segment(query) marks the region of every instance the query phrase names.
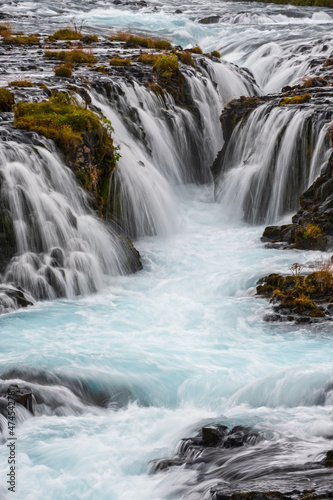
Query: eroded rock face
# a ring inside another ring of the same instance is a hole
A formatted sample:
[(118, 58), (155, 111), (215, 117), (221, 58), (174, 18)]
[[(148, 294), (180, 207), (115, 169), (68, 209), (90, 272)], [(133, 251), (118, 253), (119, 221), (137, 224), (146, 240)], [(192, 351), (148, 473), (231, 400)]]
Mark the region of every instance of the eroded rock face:
[(294, 248), (310, 250), (330, 250), (333, 246), (333, 154), (331, 154), (327, 166), (324, 171), (306, 191), (300, 196), (300, 210), (292, 217), (292, 223), (287, 225), (274, 227), (270, 226), (265, 229), (262, 239), (264, 242), (268, 242), (274, 245), (283, 242), (285, 248)]

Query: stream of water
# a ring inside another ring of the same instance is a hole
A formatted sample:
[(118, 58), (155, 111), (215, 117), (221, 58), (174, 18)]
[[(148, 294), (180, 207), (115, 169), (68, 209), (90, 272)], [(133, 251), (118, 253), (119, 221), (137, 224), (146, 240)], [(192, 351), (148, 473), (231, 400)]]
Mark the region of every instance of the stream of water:
[[(98, 269), (97, 293), (89, 293), (84, 272), (79, 296), (48, 300), (0, 317), (0, 388), (3, 393), (11, 382), (30, 386), (35, 398), (35, 417), (23, 408), (17, 414), (18, 491), (14, 497), (20, 500), (146, 500), (210, 500), (210, 489), (221, 484), (227, 491), (333, 489), (331, 470), (320, 465), (333, 440), (333, 363), (332, 326), (328, 323), (305, 326), (263, 321), (269, 306), (266, 300), (254, 296), (257, 279), (271, 272), (286, 273), (293, 262), (298, 261), (307, 268), (321, 253), (266, 249), (260, 240), (264, 227), (247, 224), (235, 215), (235, 203), (214, 202), (214, 189), (207, 173), (205, 185), (188, 184), (178, 157), (166, 156), (174, 138), (163, 129), (163, 120), (156, 114), (156, 133), (154, 137), (148, 99), (140, 111), (156, 164), (150, 164), (142, 145), (136, 144), (114, 109), (100, 96), (94, 95), (95, 103), (114, 124), (116, 141), (121, 144), (120, 177), (150, 198), (139, 207), (149, 215), (136, 221), (138, 239), (134, 243), (142, 255), (143, 270), (135, 275), (120, 275), (111, 265), (113, 248), (101, 249), (87, 234), (96, 229), (102, 245), (113, 245), (113, 235), (104, 234), (98, 222), (84, 212), (84, 198), (69, 207), (88, 225), (79, 234), (71, 227), (65, 229), (72, 238), (82, 237)], [(205, 50), (219, 49), (228, 61), (251, 69), (262, 93), (278, 90), (308, 72), (308, 55), (326, 57), (331, 53), (333, 13), (328, 9), (226, 2), (185, 2), (181, 7), (173, 0), (149, 2), (145, 7), (99, 2), (40, 2), (1, 2), (1, 11), (17, 15), (24, 26), (38, 25), (41, 32), (70, 20), (73, 15), (101, 34), (126, 27), (165, 36), (184, 46), (197, 43)], [(218, 467), (208, 466), (203, 473), (182, 467), (149, 475), (149, 464), (152, 460), (173, 455), (179, 439), (196, 434), (204, 424), (247, 425), (260, 434), (262, 439), (252, 447), (245, 448)], [(208, 130), (212, 122), (218, 126), (218, 116), (224, 102), (207, 89), (208, 101), (216, 106), (206, 124), (212, 150), (204, 168), (208, 169), (222, 139), (219, 130)], [(55, 162), (59, 173), (65, 167), (48, 151), (35, 156), (34, 170), (46, 169), (41, 178)], [(65, 170), (66, 186), (60, 188), (58, 176), (46, 181), (66, 197), (66, 189), (73, 189), (71, 175)], [(25, 173), (24, 155), (11, 161), (27, 182), (39, 182)], [(234, 71), (233, 98), (247, 89)], [(7, 471), (8, 449), (0, 446), (0, 470)], [(207, 15), (221, 16), (218, 23), (206, 25), (197, 22)], [(146, 162), (137, 177), (129, 168), (138, 160)], [(319, 171), (324, 156), (317, 152), (319, 166), (311, 165), (310, 176)], [(133, 101), (140, 99), (140, 89), (130, 88)], [(63, 204), (59, 194), (53, 194), (56, 209)], [(0, 499), (7, 489), (2, 472)], [(291, 117), (302, 131), (299, 114)], [(315, 132), (314, 141), (320, 142), (320, 127)], [(55, 210), (55, 225), (63, 217)], [(281, 215), (271, 207), (270, 218)], [(109, 257), (100, 265), (100, 252)], [(193, 90), (200, 99), (200, 83)], [(67, 253), (76, 250), (68, 241)], [(67, 268), (70, 276), (75, 263)]]

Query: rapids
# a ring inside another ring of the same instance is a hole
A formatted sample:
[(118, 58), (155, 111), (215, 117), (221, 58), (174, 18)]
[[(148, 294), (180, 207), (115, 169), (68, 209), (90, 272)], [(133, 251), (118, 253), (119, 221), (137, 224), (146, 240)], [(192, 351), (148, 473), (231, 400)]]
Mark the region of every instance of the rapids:
[[(95, 500), (210, 500), (210, 490), (219, 484), (228, 493), (233, 491), (313, 489), (324, 492), (333, 488), (332, 473), (321, 465), (327, 450), (332, 448), (333, 428), (332, 327), (327, 323), (304, 326), (265, 323), (262, 319), (270, 305), (254, 295), (256, 280), (271, 272), (286, 273), (295, 260), (307, 268), (321, 253), (265, 249), (260, 239), (264, 227), (242, 222), (240, 205), (215, 203), (209, 168), (223, 141), (219, 126), (219, 113), (229, 98), (278, 90), (309, 72), (309, 58), (327, 57), (332, 51), (332, 11), (324, 9), (211, 0), (184, 2), (181, 7), (173, 0), (154, 0), (145, 5), (121, 3), (35, 0), (23, 2), (2, 0), (1, 12), (12, 16), (22, 29), (43, 32), (70, 22), (71, 18), (104, 36), (117, 29), (138, 29), (168, 38), (185, 47), (198, 43), (205, 51), (219, 49), (227, 62), (206, 67), (201, 78), (188, 77), (199, 109), (203, 131), (197, 131), (191, 117), (171, 102), (169, 116), (177, 123), (171, 128), (157, 99), (135, 84), (123, 89), (122, 109), (137, 108), (145, 140), (139, 140), (116, 106), (99, 93), (92, 91), (93, 104), (111, 119), (122, 154), (115, 182), (124, 186), (124, 201), (130, 218), (136, 208), (134, 228), (135, 244), (142, 256), (143, 271), (128, 276), (116, 238), (87, 209), (85, 197), (51, 145), (1, 144), (1, 165), (4, 195), (15, 212), (22, 255), (9, 266), (8, 274), (22, 267), (30, 271), (17, 275), (44, 282), (53, 248), (65, 248), (66, 274), (56, 276), (66, 292), (60, 299), (51, 286), (34, 306), (0, 316), (0, 408), (4, 407), (7, 388), (14, 383), (32, 390), (35, 416), (17, 406), (17, 500), (87, 499)], [(262, 437), (254, 446), (230, 451), (225, 462), (208, 464), (204, 471), (180, 467), (150, 475), (150, 461), (174, 455), (179, 439), (196, 434), (203, 425), (217, 422), (230, 426), (247, 425)], [(9, 189), (19, 182), (39, 224), (52, 215), (52, 227), (43, 240), (35, 240), (24, 211)], [(326, 121), (320, 118), (313, 132), (314, 152), (303, 181), (305, 186), (317, 175), (327, 159), (323, 137)], [(303, 131), (306, 111), (286, 111), (275, 117), (279, 132), (291, 123), (296, 137)], [(1, 485), (0, 498), (5, 497), (8, 451), (5, 444), (6, 421), (1, 417), (2, 443), (0, 450)], [(274, 202), (268, 209), (271, 221), (280, 216), (278, 186), (271, 184)], [(286, 169), (294, 157), (294, 142), (280, 153)], [(203, 142), (201, 151), (192, 152), (189, 135)], [(217, 23), (204, 25), (197, 21), (212, 14), (220, 17)], [(268, 118), (260, 107), (257, 116), (269, 130)], [(75, 271), (80, 271), (79, 289), (73, 292)], [(196, 159), (198, 168), (190, 171), (189, 153)], [(235, 68), (232, 63), (250, 69), (258, 85), (246, 71)], [(82, 225), (69, 224), (68, 210)], [(181, 142), (176, 130), (184, 132)], [(235, 182), (240, 197), (244, 194)]]

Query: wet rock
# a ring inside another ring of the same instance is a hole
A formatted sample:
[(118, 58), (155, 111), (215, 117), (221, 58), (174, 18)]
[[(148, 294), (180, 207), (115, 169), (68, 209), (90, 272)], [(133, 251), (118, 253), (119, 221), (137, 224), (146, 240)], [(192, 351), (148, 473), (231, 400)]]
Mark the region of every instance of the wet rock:
[(214, 15), (212, 16), (206, 17), (199, 20), (198, 22), (201, 24), (215, 24), (219, 22), (220, 18), (220, 16)]
[(170, 457), (153, 461), (150, 465), (150, 472), (155, 473), (172, 467), (185, 465), (189, 469), (195, 464), (204, 464), (208, 459), (205, 452), (214, 454), (208, 456), (213, 462), (223, 455), (224, 451), (234, 449), (248, 445), (254, 445), (260, 438), (259, 434), (244, 426), (237, 426), (229, 430), (226, 425), (215, 424), (217, 425), (206, 426), (201, 429), (201, 433), (194, 437), (183, 439), (177, 444), (177, 453), (174, 457)]
[(325, 467), (333, 467), (333, 450), (329, 450), (326, 454), (325, 465)]
[(324, 320), (327, 321), (332, 321), (332, 313), (329, 308), (330, 304), (333, 300), (333, 276), (327, 271), (316, 271), (306, 276), (298, 274), (284, 276), (279, 274), (271, 274), (261, 279), (257, 283), (257, 295), (270, 299), (273, 311), (278, 314), (266, 314), (263, 319), (266, 321), (294, 321), (299, 324), (316, 323)]

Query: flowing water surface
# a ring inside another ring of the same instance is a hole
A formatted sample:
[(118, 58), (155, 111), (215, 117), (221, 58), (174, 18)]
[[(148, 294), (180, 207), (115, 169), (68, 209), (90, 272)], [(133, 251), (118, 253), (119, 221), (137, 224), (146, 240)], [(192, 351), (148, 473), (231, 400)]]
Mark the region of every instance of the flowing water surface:
[[(94, 102), (112, 122), (122, 154), (118, 174), (126, 187), (129, 202), (138, 207), (135, 244), (142, 256), (143, 271), (130, 276), (116, 275), (121, 262), (112, 265), (115, 241), (84, 209), (85, 200), (78, 193), (73, 206), (62, 200), (74, 180), (65, 169), (66, 186), (59, 188), (59, 177), (50, 175), (52, 165), (62, 171), (60, 160), (50, 152), (41, 152), (30, 167), (40, 171), (40, 180), (24, 171), (32, 157), (26, 147), (18, 160), (12, 151), (12, 170), (7, 169), (9, 183), (16, 173), (34, 185), (38, 205), (44, 180), (53, 198), (55, 228), (61, 226), (64, 205), (85, 223), (79, 231), (64, 224), (66, 235), (79, 239), (95, 268), (68, 241), (68, 275), (81, 271), (80, 297), (39, 301), (34, 307), (0, 316), (0, 343), (1, 389), (13, 382), (29, 385), (36, 399), (34, 418), (22, 408), (18, 414), (18, 498), (31, 500), (58, 499), (121, 500), (210, 499), (210, 489), (221, 484), (227, 491), (313, 489), (328, 490), (333, 487), (332, 475), (320, 463), (332, 445), (333, 427), (332, 328), (329, 323), (307, 326), (267, 323), (263, 319), (270, 305), (254, 295), (256, 280), (272, 271), (286, 273), (295, 260), (306, 266), (321, 255), (317, 252), (266, 250), (260, 240), (263, 228), (244, 223), (239, 206), (243, 173), (229, 185), (236, 191), (225, 203), (215, 202), (208, 169), (223, 140), (218, 127), (218, 117), (224, 102), (254, 89), (237, 70), (227, 67), (233, 83), (223, 97), (223, 74), (214, 77), (221, 92), (215, 96), (208, 81), (205, 105), (201, 81), (191, 80), (193, 94), (197, 97), (202, 115), (206, 115), (204, 157), (200, 159), (205, 185), (189, 184), (177, 137), (167, 130), (155, 104), (133, 87), (123, 92), (131, 102), (143, 102), (140, 111), (152, 157), (133, 138), (118, 115), (101, 96), (93, 95)], [(101, 2), (43, 2), (1, 2), (3, 11), (17, 16), (17, 21), (24, 26), (40, 25), (40, 31), (68, 22), (73, 15), (101, 34), (126, 27), (165, 36), (185, 47), (197, 42), (206, 51), (218, 48), (227, 61), (250, 69), (258, 84), (256, 92), (276, 91), (307, 73), (309, 56), (327, 57), (332, 49), (332, 13), (326, 9), (211, 1), (183, 3), (153, 1), (142, 7)], [(151, 460), (173, 455), (179, 439), (196, 434), (204, 424), (218, 422), (230, 426), (247, 425), (260, 434), (262, 439), (252, 447), (243, 448), (218, 467), (208, 467), (203, 475), (184, 467), (149, 475)], [(304, 185), (318, 175), (325, 155), (321, 153), (321, 121), (312, 138), (318, 145), (316, 165), (312, 164)], [(190, 118), (178, 111), (180, 127), (194, 130)], [(207, 15), (219, 15), (219, 22), (207, 26), (197, 22)], [(0, 470), (7, 470), (7, 449), (0, 447)], [(302, 114), (289, 112), (298, 132), (302, 130)], [(95, 282), (96, 293), (89, 293), (89, 272), (99, 272)], [(49, 263), (49, 247), (58, 243), (46, 244), (43, 265)], [(271, 192), (279, 200), (280, 177)], [(281, 214), (270, 204), (269, 218)], [(96, 230), (99, 235), (99, 245), (89, 236)], [(285, 114), (277, 119), (284, 127), (288, 121)], [(173, 144), (180, 155), (167, 155)], [(2, 476), (2, 495), (7, 490)]]

